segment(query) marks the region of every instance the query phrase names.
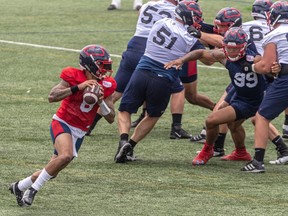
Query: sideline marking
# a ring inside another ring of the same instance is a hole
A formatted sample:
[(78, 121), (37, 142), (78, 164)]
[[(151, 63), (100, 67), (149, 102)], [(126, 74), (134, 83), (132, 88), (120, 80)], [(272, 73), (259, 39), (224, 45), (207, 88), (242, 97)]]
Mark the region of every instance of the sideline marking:
[[(12, 44), (16, 45), (27, 46), (39, 48), (51, 49), (56, 50), (68, 51), (75, 52), (79, 53), (80, 51), (81, 50), (67, 48), (61, 47), (50, 46), (35, 44), (19, 42), (10, 41), (4, 40), (0, 40), (0, 43)], [(223, 70), (227, 70), (223, 67), (221, 67), (211, 66), (201, 65), (197, 64), (198, 67), (214, 69)], [(120, 58), (123, 56), (115, 54), (110, 54), (113, 57)]]

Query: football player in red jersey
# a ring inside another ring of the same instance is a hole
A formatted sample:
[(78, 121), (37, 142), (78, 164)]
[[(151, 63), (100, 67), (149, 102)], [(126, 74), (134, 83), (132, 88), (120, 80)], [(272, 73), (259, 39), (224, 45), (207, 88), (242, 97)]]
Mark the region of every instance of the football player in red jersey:
[[(36, 172), (20, 181), (11, 184), (9, 189), (16, 197), (17, 202), (19, 206), (31, 206), (36, 194), (44, 184), (44, 183), (53, 178), (72, 161), (73, 158), (78, 156), (78, 151), (82, 143), (86, 133), (96, 114), (99, 109), (104, 118), (110, 123), (114, 123), (115, 113), (111, 94), (116, 90), (116, 81), (112, 77), (105, 75), (112, 72), (112, 62), (109, 54), (103, 46), (95, 45), (88, 45), (81, 50), (79, 59), (81, 69), (69, 67), (63, 69), (60, 76), (61, 80), (60, 83), (53, 87), (48, 97), (49, 102), (55, 102), (62, 101), (61, 105), (53, 117), (50, 129), (51, 136), (54, 147), (54, 152), (49, 162), (43, 169)], [(96, 104), (86, 104), (83, 98), (83, 92), (86, 87), (96, 85), (100, 86), (100, 97)]]

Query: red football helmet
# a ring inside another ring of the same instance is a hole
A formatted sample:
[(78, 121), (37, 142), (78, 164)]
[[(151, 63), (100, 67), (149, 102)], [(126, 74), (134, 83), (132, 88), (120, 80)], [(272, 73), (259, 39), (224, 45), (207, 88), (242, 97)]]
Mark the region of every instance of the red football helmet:
[[(244, 30), (239, 27), (233, 27), (229, 29), (224, 36), (223, 43), (223, 47), (226, 58), (231, 61), (237, 61), (245, 56), (247, 46), (248, 42), (248, 36)], [(231, 56), (231, 54), (230, 50), (232, 50), (235, 49), (235, 56)]]
[(232, 27), (240, 27), (242, 24), (242, 16), (240, 12), (240, 11), (235, 8), (231, 7), (227, 7), (222, 9), (217, 13), (217, 14), (214, 20), (214, 32), (218, 34), (223, 35), (227, 32), (226, 31)]
[(99, 45), (88, 45), (83, 48), (80, 52), (79, 61), (79, 63), (82, 68), (87, 70), (94, 76), (98, 79), (102, 79), (104, 75), (108, 72), (111, 74), (113, 72), (112, 67), (112, 61), (110, 57), (110, 55), (105, 48)]

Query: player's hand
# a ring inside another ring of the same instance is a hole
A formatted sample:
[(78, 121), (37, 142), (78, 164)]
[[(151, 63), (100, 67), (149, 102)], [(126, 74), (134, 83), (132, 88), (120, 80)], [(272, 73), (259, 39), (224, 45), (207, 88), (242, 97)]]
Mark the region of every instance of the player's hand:
[(104, 100), (104, 91), (103, 86), (99, 85), (98, 99), (97, 103), (99, 104), (103, 102), (102, 101)]
[(278, 74), (281, 70), (281, 64), (277, 62), (273, 62), (273, 64), (271, 68), (271, 73), (275, 75), (279, 75)]
[(79, 90), (84, 90), (87, 86), (88, 88), (88, 86), (92, 88), (94, 84), (95, 85), (101, 86), (100, 85), (96, 80), (90, 79), (92, 80), (87, 80), (78, 85)]
[(201, 38), (201, 31), (196, 29), (194, 26), (189, 26), (187, 29), (187, 31), (190, 35), (199, 39)]
[(182, 60), (180, 59), (176, 59), (178, 60), (174, 60), (169, 62), (165, 64), (164, 63), (164, 67), (165, 69), (169, 69), (173, 67), (174, 67), (178, 70), (181, 69), (181, 68), (183, 64)]

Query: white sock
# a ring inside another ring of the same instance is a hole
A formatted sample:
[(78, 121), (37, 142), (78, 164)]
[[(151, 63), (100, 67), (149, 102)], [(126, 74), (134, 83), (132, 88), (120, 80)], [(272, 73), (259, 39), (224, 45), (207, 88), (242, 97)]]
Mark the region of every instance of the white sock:
[(36, 180), (31, 186), (36, 190), (39, 191), (44, 184), (54, 176), (49, 175), (45, 169), (45, 167), (41, 172), (37, 179)]
[(24, 191), (32, 185), (33, 183), (31, 178), (33, 177), (31, 176), (30, 176), (26, 178), (20, 181), (19, 180), (18, 186), (19, 190)]
[(134, 0), (133, 9), (136, 9), (137, 6), (142, 6), (142, 0)]
[(112, 0), (111, 4), (116, 6), (116, 7), (118, 10), (121, 6), (121, 0)]

